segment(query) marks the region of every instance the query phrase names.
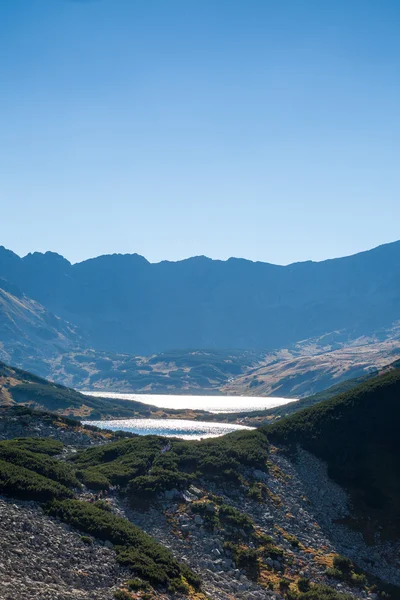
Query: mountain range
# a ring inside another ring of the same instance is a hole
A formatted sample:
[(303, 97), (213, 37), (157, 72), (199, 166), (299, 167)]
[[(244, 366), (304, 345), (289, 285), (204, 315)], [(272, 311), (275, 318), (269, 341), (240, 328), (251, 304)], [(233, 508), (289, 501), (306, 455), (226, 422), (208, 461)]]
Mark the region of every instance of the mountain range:
[(27, 254), (23, 259), (5, 248), (0, 248), (0, 276), (51, 312), (81, 328), (91, 346), (98, 349), (133, 354), (149, 354), (170, 349), (204, 348), (253, 349), (269, 350), (286, 347), (304, 339), (334, 333), (344, 339), (373, 334), (389, 326), (399, 318), (400, 284), (400, 241), (352, 256), (319, 262), (306, 262), (283, 266), (232, 258), (226, 261), (214, 260), (201, 256), (177, 262), (150, 263), (139, 255), (107, 255), (73, 264), (53, 252)]
[[(177, 262), (151, 263), (139, 255), (107, 255), (74, 264), (54, 252), (28, 254), (23, 258), (0, 246), (0, 359), (69, 385), (131, 390), (220, 389), (224, 392), (259, 394), (282, 393), (299, 396), (318, 391), (344, 378), (357, 376), (384, 357), (386, 363), (399, 357), (398, 328), (400, 297), (400, 241), (352, 256), (315, 263), (311, 261), (282, 266), (233, 258), (226, 261), (214, 260), (201, 256)], [(357, 347), (356, 359), (347, 360), (348, 354), (335, 357), (332, 351)], [(205, 351), (193, 372), (193, 351)], [(375, 343), (372, 360), (365, 360), (365, 348)], [(150, 361), (132, 361), (132, 357), (160, 355)], [(187, 358), (165, 359), (171, 349)], [(304, 367), (313, 374), (313, 386), (304, 377)], [(216, 367), (214, 353), (225, 353), (223, 370), (219, 356)], [(329, 352), (332, 360), (321, 360), (320, 355)], [(206, 357), (211, 348), (211, 363)]]

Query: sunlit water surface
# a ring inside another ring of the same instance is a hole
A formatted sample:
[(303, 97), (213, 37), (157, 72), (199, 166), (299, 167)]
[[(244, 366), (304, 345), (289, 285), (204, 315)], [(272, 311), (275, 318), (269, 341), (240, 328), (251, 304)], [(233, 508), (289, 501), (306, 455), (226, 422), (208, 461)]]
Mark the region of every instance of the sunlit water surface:
[(103, 429), (108, 429), (113, 431), (122, 430), (141, 435), (156, 435), (194, 440), (221, 436), (239, 430), (249, 430), (254, 428), (238, 425), (189, 420), (169, 419), (122, 419), (120, 420), (92, 421), (85, 421), (84, 424), (93, 425)]
[(167, 395), (123, 393), (84, 391), (83, 393), (94, 396), (128, 400), (135, 401), (161, 408), (172, 409), (185, 409), (202, 410), (214, 413), (225, 413), (248, 412), (261, 410), (265, 410), (287, 404), (297, 400), (277, 397), (256, 397), (234, 396), (208, 396), (186, 395)]

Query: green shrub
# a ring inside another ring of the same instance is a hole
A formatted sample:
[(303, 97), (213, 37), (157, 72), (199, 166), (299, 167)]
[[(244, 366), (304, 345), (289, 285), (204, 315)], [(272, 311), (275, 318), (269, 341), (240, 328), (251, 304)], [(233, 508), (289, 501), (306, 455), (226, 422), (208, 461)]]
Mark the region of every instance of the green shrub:
[(262, 489), (258, 484), (254, 483), (249, 487), (248, 494), (248, 496), (252, 499), (256, 501), (262, 503), (263, 499)]
[[(128, 485), (128, 495), (136, 501), (140, 497), (146, 497), (146, 501), (154, 497), (160, 492), (174, 488), (183, 488), (198, 477), (214, 478), (237, 483), (240, 481), (240, 466), (264, 467), (267, 458), (268, 444), (265, 434), (255, 432), (237, 432), (211, 440), (194, 441), (170, 440), (156, 436), (139, 436), (98, 447), (88, 449), (76, 455), (73, 460), (77, 467), (79, 476), (86, 485), (95, 489), (104, 489), (111, 484)], [(162, 453), (161, 449), (168, 441), (171, 447), (168, 452)]]
[(364, 574), (352, 573), (350, 577), (350, 583), (358, 587), (363, 587), (367, 584), (367, 580), (365, 575)]
[(0, 493), (13, 497), (25, 500), (35, 500), (41, 502), (47, 502), (55, 498), (57, 499), (72, 498), (73, 494), (68, 488), (35, 472), (20, 466), (0, 460)]
[[(4, 441), (0, 443), (0, 446), (6, 448), (23, 450), (53, 456), (61, 453), (63, 449), (63, 445), (61, 442), (48, 438), (15, 438), (15, 439)], [(73, 425), (76, 425), (75, 421)]]
[(122, 590), (117, 590), (114, 592), (114, 596), (115, 600), (132, 600), (132, 595), (128, 592), (125, 590), (124, 590), (120, 589)]
[(287, 596), (289, 600), (354, 600), (352, 596), (348, 594), (340, 593), (328, 586), (317, 584), (311, 586), (309, 590), (303, 593), (297, 594), (293, 593), (290, 591), (287, 592)]
[(82, 540), (81, 541), (87, 545), (92, 545), (93, 543), (93, 539), (92, 537), (83, 535), (80, 539)]
[(137, 477), (130, 482), (127, 489), (128, 496), (134, 501), (138, 499), (142, 501), (153, 498), (162, 491), (175, 488), (182, 489), (189, 484), (190, 478), (186, 475), (177, 471), (169, 471), (161, 469), (153, 469), (151, 475), (141, 476)]
[(94, 468), (90, 468), (83, 470), (77, 470), (76, 475), (81, 481), (85, 486), (92, 490), (105, 490), (109, 489), (110, 485), (109, 481), (98, 469)]
[(237, 547), (233, 554), (236, 565), (239, 569), (243, 569), (248, 577), (253, 580), (257, 580), (260, 572), (260, 566), (258, 558), (258, 552), (254, 549)]
[(353, 564), (352, 566), (352, 562), (349, 558), (339, 555), (335, 555), (333, 559), (333, 567), (345, 573), (347, 572), (347, 573), (351, 571)]
[(253, 531), (254, 525), (250, 517), (247, 515), (228, 505), (224, 504), (220, 507), (218, 516), (221, 524), (228, 526), (234, 529), (241, 529), (246, 532)]
[(56, 481), (68, 487), (78, 487), (79, 483), (76, 478), (74, 470), (71, 466), (38, 451), (33, 451), (22, 449), (15, 444), (10, 444), (7, 442), (0, 442), (0, 459), (18, 466), (24, 467), (52, 480)]
[(171, 581), (168, 587), (168, 592), (175, 594), (176, 593), (188, 594), (190, 590), (190, 589), (187, 583), (180, 578), (181, 579), (175, 579)]
[(48, 514), (55, 516), (76, 528), (102, 540), (108, 540), (113, 543), (117, 554), (117, 559), (121, 564), (130, 568), (136, 576), (155, 585), (167, 586), (172, 580), (179, 579), (182, 575), (191, 584), (198, 587), (199, 579), (185, 565), (181, 565), (166, 548), (161, 545), (140, 529), (125, 519), (116, 516), (89, 503), (76, 500), (67, 500), (52, 502), (47, 508)]
[(191, 504), (191, 509), (193, 513), (200, 514), (204, 520), (205, 526), (211, 528), (218, 525), (218, 517), (217, 510), (213, 502), (209, 501), (204, 502), (195, 502)]
[(127, 583), (126, 584), (129, 590), (134, 591), (146, 590), (149, 589), (149, 584), (146, 582), (138, 578), (134, 578), (134, 579), (127, 581)]
[(271, 543), (263, 544), (262, 553), (263, 558), (270, 558), (274, 560), (278, 560), (282, 558), (283, 556), (283, 551), (279, 548), (272, 543), (274, 542), (269, 542)]
[(100, 499), (100, 500), (95, 501), (93, 504), (96, 508), (98, 508), (107, 512), (112, 512), (112, 508), (109, 502)]
[(279, 584), (279, 589), (281, 593), (286, 593), (288, 590), (290, 586), (290, 581), (286, 579), (280, 579)]
[(326, 575), (329, 577), (334, 578), (339, 580), (343, 580), (344, 579), (344, 575), (342, 571), (340, 569), (334, 568), (327, 568), (326, 571)]
[(300, 592), (307, 592), (310, 588), (310, 580), (307, 578), (303, 577), (298, 580), (297, 585)]

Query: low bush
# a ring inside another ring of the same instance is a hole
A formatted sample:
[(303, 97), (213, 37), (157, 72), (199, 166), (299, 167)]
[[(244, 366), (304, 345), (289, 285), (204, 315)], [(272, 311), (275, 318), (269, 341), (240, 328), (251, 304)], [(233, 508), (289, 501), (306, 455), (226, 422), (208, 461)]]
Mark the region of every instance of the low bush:
[(136, 591), (145, 590), (149, 589), (149, 584), (141, 579), (139, 578), (133, 578), (135, 579), (128, 580), (126, 584), (129, 590), (132, 591)]
[(98, 469), (94, 468), (91, 468), (83, 470), (77, 470), (76, 475), (81, 482), (87, 487), (92, 490), (106, 490), (110, 488), (110, 483), (106, 476), (103, 475)]
[(256, 549), (247, 548), (232, 544), (230, 547), (234, 561), (235, 561), (237, 568), (243, 569), (248, 577), (253, 580), (257, 580), (260, 572), (260, 566), (258, 553)]
[(218, 516), (221, 524), (237, 530), (240, 529), (247, 533), (248, 533), (254, 530), (254, 526), (252, 521), (250, 517), (246, 514), (241, 512), (233, 507), (226, 504), (224, 504), (220, 507)]
[(131, 595), (128, 591), (121, 589), (120, 590), (116, 590), (114, 593), (114, 596), (115, 600), (132, 600), (132, 593)]
[(367, 580), (364, 574), (355, 572), (355, 568), (351, 560), (347, 558), (340, 555), (336, 555), (333, 560), (333, 568), (328, 568), (326, 571), (327, 576), (343, 581), (351, 585), (359, 587), (363, 587), (367, 584)]
[(47, 502), (55, 498), (58, 499), (72, 498), (73, 494), (70, 490), (61, 484), (47, 478), (26, 468), (1, 460), (0, 461), (0, 493), (24, 500), (35, 500), (41, 502)]
[(353, 564), (352, 566), (352, 562), (349, 558), (339, 555), (335, 555), (333, 559), (333, 567), (345, 573), (347, 573), (351, 571)]
[(352, 573), (350, 577), (350, 581), (349, 582), (353, 585), (357, 587), (364, 587), (367, 583), (366, 575), (357, 573)]
[(190, 478), (186, 474), (175, 471), (157, 468), (152, 470), (150, 475), (142, 476), (137, 477), (130, 482), (127, 489), (128, 496), (133, 500), (137, 499), (144, 500), (149, 499), (161, 492), (168, 489), (182, 489), (190, 483)]
[[(147, 501), (162, 491), (174, 488), (181, 488), (200, 477), (236, 482), (240, 482), (240, 467), (245, 466), (256, 468), (265, 466), (268, 448), (268, 443), (265, 435), (257, 431), (250, 432), (236, 432), (211, 440), (185, 441), (154, 436), (139, 436), (83, 451), (73, 458), (80, 478), (91, 489), (104, 489), (114, 484), (128, 485), (128, 495), (134, 500), (145, 496)], [(163, 450), (167, 444), (169, 448), (167, 452)]]
[(336, 590), (328, 586), (318, 584), (314, 584), (307, 591), (298, 593), (294, 591), (290, 590), (287, 591), (286, 596), (288, 600), (353, 600), (353, 596), (337, 592)]
[(262, 489), (260, 485), (256, 483), (254, 483), (249, 487), (248, 494), (249, 497), (254, 500), (261, 503), (263, 499)]
[(183, 576), (193, 587), (199, 587), (200, 582), (197, 576), (192, 573), (186, 565), (181, 565), (166, 548), (159, 544), (148, 535), (130, 522), (105, 511), (91, 504), (77, 500), (66, 500), (52, 502), (47, 508), (48, 514), (54, 516), (84, 532), (103, 540), (108, 540), (114, 544), (117, 555), (117, 560), (123, 565), (129, 567), (136, 576), (155, 585), (169, 586), (170, 582)]
[(298, 580), (297, 584), (299, 591), (305, 593), (303, 592), (307, 592), (310, 588), (310, 581), (308, 578), (302, 577)]
[(93, 538), (89, 536), (84, 536), (86, 535), (80, 537), (81, 541), (87, 545), (92, 545), (93, 543)]
[(112, 509), (110, 503), (104, 500), (100, 500), (102, 499), (96, 501), (92, 504), (97, 508), (98, 508), (107, 512), (112, 512)]
[(171, 581), (168, 587), (168, 592), (175, 594), (176, 593), (184, 594), (188, 594), (190, 591), (190, 589), (187, 583), (181, 578), (179, 579), (175, 579)]
[[(20, 450), (25, 450), (36, 453), (45, 454), (50, 456), (54, 456), (61, 453), (63, 449), (63, 445), (61, 442), (48, 438), (17, 438), (1, 442), (0, 446), (10, 448), (16, 448)], [(29, 411), (34, 415), (37, 411)], [(37, 412), (38, 415), (45, 414)], [(23, 410), (19, 406), (19, 411)], [(73, 425), (77, 425), (75, 421)], [(49, 415), (49, 417), (55, 417), (50, 415)]]
[(78, 487), (79, 483), (75, 475), (75, 471), (71, 466), (38, 451), (34, 451), (22, 449), (16, 444), (10, 444), (7, 442), (0, 442), (0, 459), (18, 466), (24, 467), (41, 475), (69, 487)]
[(290, 585), (290, 581), (286, 579), (280, 579), (279, 582), (279, 589), (281, 593), (285, 594), (289, 589)]

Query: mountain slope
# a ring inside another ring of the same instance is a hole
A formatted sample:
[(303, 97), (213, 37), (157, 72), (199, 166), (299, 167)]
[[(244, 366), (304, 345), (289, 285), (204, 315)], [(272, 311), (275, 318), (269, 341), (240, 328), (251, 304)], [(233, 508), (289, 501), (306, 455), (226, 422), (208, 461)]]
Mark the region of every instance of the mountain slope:
[(0, 358), (7, 361), (22, 363), (28, 368), (42, 371), (46, 369), (46, 360), (51, 359), (63, 352), (68, 352), (73, 348), (77, 348), (84, 343), (76, 327), (56, 316), (37, 302), (24, 295), (17, 286), (0, 279)]
[[(349, 540), (350, 531), (331, 524), (326, 528), (326, 510), (331, 500), (343, 502), (329, 481), (322, 481), (316, 499), (308, 494), (310, 469), (302, 474), (280, 449), (268, 442), (265, 429), (236, 433), (211, 440), (189, 441), (151, 436), (111, 435), (87, 429), (77, 422), (12, 406), (1, 410), (0, 433), (0, 492), (9, 499), (0, 501), (0, 532), (5, 552), (18, 555), (2, 572), (5, 585), (12, 580), (13, 590), (27, 597), (32, 590), (47, 590), (50, 575), (58, 579), (51, 585), (54, 597), (111, 599), (117, 585), (130, 592), (116, 592), (114, 598), (161, 598), (171, 600), (184, 594), (192, 600), (240, 600), (274, 598), (289, 600), (370, 600), (398, 598), (398, 554), (393, 553), (387, 561), (387, 545), (366, 546), (361, 537)], [(110, 561), (127, 567), (118, 577), (99, 579), (91, 563), (95, 555), (109, 575)], [(58, 541), (48, 550), (45, 535)], [(30, 539), (23, 545), (20, 534), (28, 531)], [(71, 589), (71, 567), (77, 572)], [(82, 574), (87, 577), (91, 580), (82, 586)], [(23, 505), (15, 499), (32, 500)], [(76, 453), (81, 444), (88, 448)], [(46, 515), (57, 518), (49, 522)], [(46, 586), (41, 578), (44, 570)], [(39, 502), (44, 510), (36, 509)], [(61, 528), (60, 521), (69, 525)]]
[(364, 528), (370, 527), (375, 519), (388, 535), (400, 535), (400, 438), (398, 430), (398, 424), (400, 417), (400, 370), (396, 369), (365, 382), (353, 389), (326, 401), (300, 411), (263, 429), (271, 441), (295, 448), (297, 444), (327, 462), (329, 475), (340, 484), (347, 488), (350, 492), (355, 511), (354, 515), (360, 525)]
[(117, 255), (103, 256), (73, 265), (56, 253), (30, 254), (22, 259), (4, 248), (0, 249), (0, 276), (17, 285), (28, 295), (61, 317), (83, 328), (89, 339), (89, 343), (97, 349), (134, 354), (148, 354), (165, 350), (194, 348), (261, 349), (265, 350), (287, 347), (302, 340), (333, 333), (337, 343), (365, 335), (386, 335), (381, 331), (399, 319), (400, 285), (400, 241), (352, 256), (318, 263), (298, 263), (285, 267), (233, 258), (225, 262), (198, 257), (174, 263), (165, 261), (154, 265), (138, 255)]
[(361, 339), (337, 349), (319, 348), (317, 344), (305, 343), (297, 345), (293, 348), (267, 354), (258, 366), (236, 377), (222, 388), (225, 393), (232, 394), (263, 396), (277, 396), (297, 398), (304, 398), (323, 391), (332, 386), (348, 380), (374, 373), (390, 364), (400, 356), (400, 347), (399, 332), (397, 328), (393, 328), (390, 333), (391, 339), (383, 341), (376, 341)]
[(123, 400), (103, 397), (99, 398), (83, 394), (73, 389), (52, 382), (17, 368), (8, 366), (0, 361), (0, 406), (7, 407), (13, 407), (21, 405), (36, 409), (51, 411), (57, 414), (77, 418), (103, 419), (112, 418), (204, 418), (212, 416), (205, 411), (163, 409), (133, 400)]
[(138, 411), (150, 413), (151, 408), (138, 403), (120, 400), (108, 400), (104, 398), (99, 399), (84, 395), (74, 390), (48, 381), (20, 369), (8, 366), (0, 361), (0, 406), (11, 406), (20, 404), (34, 408), (44, 409), (67, 416), (80, 417), (104, 418), (108, 416), (123, 417), (136, 417)]

